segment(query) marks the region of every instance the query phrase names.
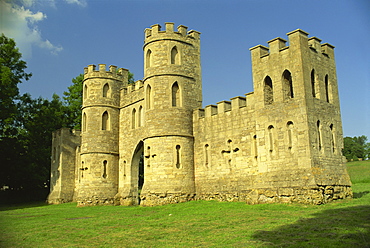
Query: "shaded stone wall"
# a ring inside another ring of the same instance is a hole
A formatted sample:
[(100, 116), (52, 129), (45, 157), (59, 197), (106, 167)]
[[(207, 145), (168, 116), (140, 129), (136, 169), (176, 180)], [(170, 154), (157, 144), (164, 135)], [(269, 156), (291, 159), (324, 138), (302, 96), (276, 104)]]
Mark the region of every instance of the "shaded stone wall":
[(68, 128), (62, 128), (52, 133), (52, 158), (50, 184), (50, 193), (47, 200), (49, 204), (56, 204), (68, 202), (72, 201), (74, 196), (75, 190), (75, 162), (79, 154), (80, 138), (80, 131), (75, 131), (71, 132)]

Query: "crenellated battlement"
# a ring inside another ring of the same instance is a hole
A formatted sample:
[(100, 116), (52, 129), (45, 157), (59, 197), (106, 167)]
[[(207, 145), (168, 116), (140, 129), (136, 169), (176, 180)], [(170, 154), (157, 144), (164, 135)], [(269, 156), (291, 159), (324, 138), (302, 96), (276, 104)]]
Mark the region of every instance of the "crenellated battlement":
[(217, 101), (217, 105), (212, 104), (208, 105), (204, 108), (195, 110), (195, 114), (197, 118), (207, 118), (215, 115), (222, 114), (227, 112), (238, 111), (242, 108), (247, 107), (247, 102), (249, 103), (250, 108), (253, 103), (253, 92), (245, 94), (245, 97), (241, 96), (234, 97), (230, 99), (230, 101), (225, 100), (218, 102)]
[(185, 25), (180, 25), (177, 27), (177, 31), (174, 30), (174, 23), (170, 22), (166, 22), (165, 25), (165, 30), (161, 30), (161, 25), (157, 24), (153, 25), (149, 28), (145, 29), (145, 44), (149, 43), (155, 40), (162, 39), (173, 39), (180, 40), (184, 42), (199, 42), (200, 36), (200, 32), (193, 30), (188, 31), (188, 27), (184, 26)]
[(139, 90), (143, 88), (144, 86), (144, 82), (142, 80), (138, 80), (136, 81), (132, 84), (126, 85), (128, 86), (123, 88), (123, 92), (125, 95)]
[[(316, 37), (312, 37), (308, 38), (309, 33), (306, 32), (300, 29), (298, 29), (287, 33), (288, 41), (282, 38), (278, 37), (267, 42), (268, 43), (268, 47), (262, 45), (258, 45), (250, 48), (251, 54), (252, 52), (252, 57), (256, 58), (258, 57), (262, 58), (267, 56), (271, 54), (277, 54), (292, 47), (303, 49), (310, 49), (315, 52), (320, 53), (330, 58), (334, 58), (334, 46), (327, 43), (321, 44), (322, 40)], [(289, 46), (286, 45), (287, 42), (289, 42)]]
[(117, 66), (111, 65), (109, 66), (109, 70), (106, 69), (106, 64), (99, 64), (98, 66), (98, 70), (96, 70), (96, 65), (88, 65), (90, 66), (84, 68), (84, 78), (85, 80), (89, 78), (106, 78), (127, 82), (128, 78), (128, 70), (123, 68), (119, 68), (117, 71)]

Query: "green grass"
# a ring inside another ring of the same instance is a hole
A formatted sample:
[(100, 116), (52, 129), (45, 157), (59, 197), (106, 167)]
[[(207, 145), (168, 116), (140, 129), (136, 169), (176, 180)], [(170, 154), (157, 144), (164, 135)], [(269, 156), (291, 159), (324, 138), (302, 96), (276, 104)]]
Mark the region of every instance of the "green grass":
[(210, 201), (201, 201), (154, 207), (99, 206), (79, 208), (73, 203), (57, 205), (46, 205), (42, 204), (10, 206), (0, 207), (0, 247), (311, 247), (370, 247), (370, 161), (348, 163), (348, 170), (352, 179), (355, 199), (337, 201), (324, 205), (278, 204), (247, 205), (243, 203), (230, 203)]

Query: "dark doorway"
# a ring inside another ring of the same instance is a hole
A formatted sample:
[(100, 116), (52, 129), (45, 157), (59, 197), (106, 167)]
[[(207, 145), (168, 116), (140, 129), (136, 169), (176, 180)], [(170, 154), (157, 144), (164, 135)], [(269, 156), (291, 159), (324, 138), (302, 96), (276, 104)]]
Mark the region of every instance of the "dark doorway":
[(131, 169), (131, 178), (133, 187), (133, 193), (134, 197), (137, 197), (137, 204), (140, 204), (140, 194), (144, 184), (144, 173), (145, 175), (144, 168), (144, 142), (140, 141), (135, 150), (132, 158)]
[(143, 151), (140, 155), (139, 165), (138, 180), (138, 186), (139, 196), (140, 194), (140, 193), (144, 184), (144, 156)]

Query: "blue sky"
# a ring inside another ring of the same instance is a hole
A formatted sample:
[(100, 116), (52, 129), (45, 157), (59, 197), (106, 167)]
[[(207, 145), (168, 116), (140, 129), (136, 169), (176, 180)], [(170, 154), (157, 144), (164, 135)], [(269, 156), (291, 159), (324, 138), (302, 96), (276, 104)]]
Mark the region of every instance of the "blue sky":
[(267, 45), (267, 41), (277, 37), (287, 39), (286, 33), (299, 28), (321, 39), (335, 46), (335, 53), (343, 123), (344, 136), (370, 135), (370, 54), (368, 44), (370, 37), (370, 1), (364, 0), (333, 1), (319, 0), (302, 1), (292, 0), (224, 0), (182, 0), (90, 0), (22, 0), (14, 1), (0, 0), (0, 31), (9, 37), (14, 38), (28, 66), (27, 72), (33, 72), (33, 77), (19, 86), (22, 94), (28, 92), (34, 97), (50, 98), (54, 92), (61, 96), (71, 84), (71, 79), (79, 75), (87, 65), (101, 63), (126, 68), (133, 72), (137, 81), (143, 77), (143, 58), (142, 49), (144, 37), (144, 29), (158, 23), (163, 27), (165, 22), (174, 22), (176, 27), (181, 24), (201, 32), (201, 48), (203, 91), (203, 106), (211, 104), (253, 91), (249, 48), (259, 44)]

